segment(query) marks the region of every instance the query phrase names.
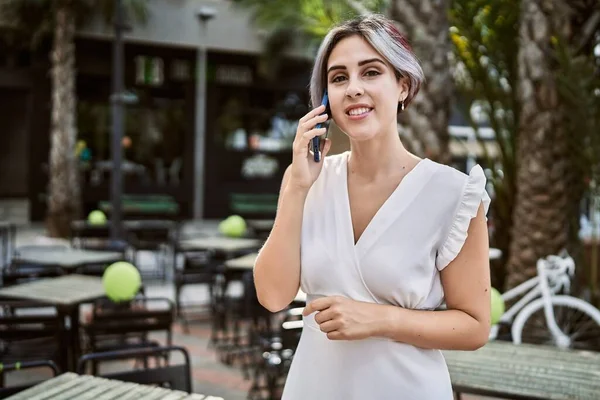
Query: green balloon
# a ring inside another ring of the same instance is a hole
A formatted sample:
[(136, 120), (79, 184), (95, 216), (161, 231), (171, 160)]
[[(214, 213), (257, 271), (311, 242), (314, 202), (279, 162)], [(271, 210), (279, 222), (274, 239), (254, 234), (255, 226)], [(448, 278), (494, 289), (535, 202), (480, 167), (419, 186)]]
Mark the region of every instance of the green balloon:
[(491, 324), (494, 325), (498, 323), (505, 311), (505, 304), (503, 300), (499, 291), (492, 287), (491, 290)]
[(94, 210), (89, 213), (88, 218), (88, 222), (93, 225), (102, 225), (106, 224), (107, 220), (107, 218), (103, 211), (98, 210)]
[(120, 302), (132, 300), (138, 292), (141, 286), (141, 277), (137, 268), (128, 262), (121, 261), (114, 263), (107, 268), (106, 269), (103, 275), (103, 286), (108, 298), (115, 302)]
[(232, 215), (222, 221), (219, 225), (219, 232), (225, 236), (232, 237), (239, 237), (243, 236), (246, 232), (247, 226), (245, 220), (241, 216), (237, 215)]

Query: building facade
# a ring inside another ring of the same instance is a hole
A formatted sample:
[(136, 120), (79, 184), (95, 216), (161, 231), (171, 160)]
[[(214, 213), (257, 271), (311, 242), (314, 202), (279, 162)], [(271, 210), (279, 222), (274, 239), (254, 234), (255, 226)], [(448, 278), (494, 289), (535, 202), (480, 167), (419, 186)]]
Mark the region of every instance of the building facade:
[[(148, 0), (148, 21), (144, 24), (133, 23), (125, 35), (125, 87), (129, 101), (125, 113), (123, 180), (125, 195), (166, 197), (177, 203), (180, 218), (220, 218), (234, 213), (257, 217), (273, 215), (283, 171), (291, 161), (291, 147), (298, 119), (308, 111), (308, 85), (312, 60), (305, 50), (290, 49), (277, 71), (267, 69), (262, 58), (263, 35), (252, 23), (249, 13), (224, 0)], [(48, 176), (51, 89), (49, 78), (48, 43), (35, 54), (18, 54), (0, 62), (0, 197), (27, 198), (31, 220), (41, 220), (45, 217)], [(86, 213), (109, 199), (111, 174), (110, 147), (111, 118), (110, 111), (113, 30), (99, 16), (78, 30), (76, 43), (78, 155), (83, 188), (82, 199)], [(465, 149), (464, 142), (455, 148), (458, 154)], [(458, 159), (470, 156), (468, 151)]]

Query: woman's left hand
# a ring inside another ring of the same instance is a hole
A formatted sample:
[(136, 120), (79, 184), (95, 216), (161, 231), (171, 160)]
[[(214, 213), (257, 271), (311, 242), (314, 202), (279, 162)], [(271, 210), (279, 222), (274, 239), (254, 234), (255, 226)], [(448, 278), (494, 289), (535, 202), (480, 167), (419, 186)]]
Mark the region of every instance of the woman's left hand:
[(338, 296), (330, 296), (317, 299), (306, 305), (302, 315), (307, 316), (316, 311), (315, 320), (319, 325), (321, 331), (325, 333), (330, 340), (358, 340), (367, 338), (375, 335), (384, 319), (381, 313), (385, 311), (385, 307), (372, 303), (361, 302)]

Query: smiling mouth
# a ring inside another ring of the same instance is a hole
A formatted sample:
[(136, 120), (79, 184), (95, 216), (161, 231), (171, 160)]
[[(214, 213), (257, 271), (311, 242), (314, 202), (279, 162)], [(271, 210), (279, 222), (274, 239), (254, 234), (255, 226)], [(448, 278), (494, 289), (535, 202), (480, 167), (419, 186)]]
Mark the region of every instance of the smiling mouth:
[(346, 112), (347, 115), (352, 116), (358, 116), (365, 115), (371, 111), (373, 110), (373, 108), (363, 107), (358, 107), (360, 108), (355, 108), (350, 110)]

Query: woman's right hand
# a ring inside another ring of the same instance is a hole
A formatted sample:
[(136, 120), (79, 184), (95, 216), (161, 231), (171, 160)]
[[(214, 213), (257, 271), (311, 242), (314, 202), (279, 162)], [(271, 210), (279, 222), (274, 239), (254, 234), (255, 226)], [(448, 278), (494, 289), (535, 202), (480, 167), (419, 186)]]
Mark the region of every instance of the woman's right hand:
[(321, 162), (314, 162), (314, 155), (309, 146), (314, 137), (322, 135), (326, 133), (326, 128), (321, 128), (315, 129), (316, 124), (325, 122), (329, 117), (324, 113), (326, 107), (322, 105), (312, 110), (299, 120), (296, 136), (293, 145), (293, 157), (290, 178), (290, 184), (303, 189), (308, 190), (317, 179), (322, 169), (323, 161), (331, 146), (331, 141), (328, 139), (321, 141)]

